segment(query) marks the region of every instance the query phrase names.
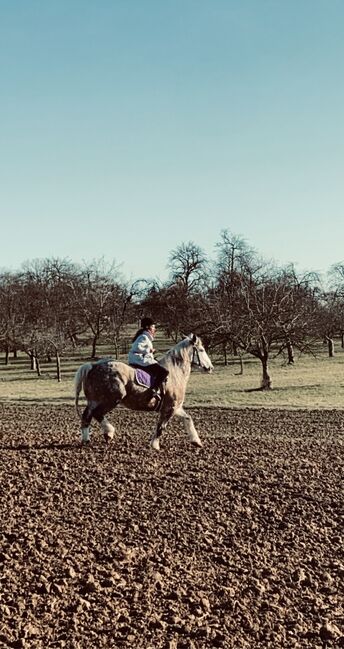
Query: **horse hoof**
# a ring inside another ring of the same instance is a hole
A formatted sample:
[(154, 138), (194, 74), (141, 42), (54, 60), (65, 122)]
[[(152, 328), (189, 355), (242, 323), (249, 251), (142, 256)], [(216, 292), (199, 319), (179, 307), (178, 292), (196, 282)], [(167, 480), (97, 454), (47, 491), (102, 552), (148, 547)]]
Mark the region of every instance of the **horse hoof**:
[(157, 451), (160, 451), (160, 444), (158, 439), (153, 439), (151, 442), (151, 448)]

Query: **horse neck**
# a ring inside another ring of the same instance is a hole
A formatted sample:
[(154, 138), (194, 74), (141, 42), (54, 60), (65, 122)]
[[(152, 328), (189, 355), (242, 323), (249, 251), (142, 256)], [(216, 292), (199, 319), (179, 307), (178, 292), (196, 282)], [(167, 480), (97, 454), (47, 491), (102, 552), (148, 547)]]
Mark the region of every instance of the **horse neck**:
[(190, 345), (186, 344), (184, 340), (183, 340), (170, 350), (160, 359), (160, 363), (165, 367), (170, 370), (175, 367), (183, 368), (184, 371), (191, 371), (191, 366)]

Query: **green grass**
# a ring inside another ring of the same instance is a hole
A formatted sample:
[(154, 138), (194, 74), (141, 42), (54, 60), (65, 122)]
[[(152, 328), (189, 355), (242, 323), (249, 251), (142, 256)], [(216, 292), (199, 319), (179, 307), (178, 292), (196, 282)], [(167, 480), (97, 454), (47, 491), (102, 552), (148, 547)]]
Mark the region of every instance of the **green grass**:
[(196, 404), (200, 397), (204, 406), (212, 406), (296, 409), (330, 409), (335, 408), (342, 409), (344, 405), (344, 353), (342, 352), (334, 358), (319, 357), (315, 359), (311, 357), (306, 357), (296, 360), (294, 366), (284, 366), (279, 359), (271, 362), (270, 367), (273, 389), (269, 391), (262, 391), (258, 390), (261, 375), (260, 364), (256, 361), (245, 363), (243, 375), (238, 374), (240, 365), (217, 366), (214, 375), (205, 377), (192, 375), (189, 385), (188, 396), (188, 402)]
[[(342, 409), (344, 405), (344, 352), (337, 342), (335, 358), (329, 359), (326, 347), (319, 346), (317, 357), (303, 356), (296, 358), (293, 366), (285, 365), (281, 357), (271, 361), (270, 367), (273, 389), (269, 391), (259, 391), (261, 372), (261, 364), (251, 357), (245, 358), (243, 375), (240, 375), (240, 367), (238, 361), (233, 361), (226, 367), (214, 357), (215, 371), (211, 376), (193, 370), (187, 389), (186, 406), (225, 407), (280, 408), (291, 409)], [(77, 349), (76, 354), (67, 356), (62, 359), (62, 383), (57, 382), (54, 362), (41, 364), (42, 374), (40, 378), (29, 367), (28, 357), (21, 354), (17, 360), (11, 359), (9, 365), (4, 365), (4, 358), (0, 356), (0, 403), (12, 402), (43, 403), (73, 403), (74, 395), (73, 381), (75, 372), (79, 365), (89, 359), (90, 348)], [(160, 337), (155, 344), (160, 355), (174, 344)], [(99, 347), (98, 356), (109, 355), (111, 351), (108, 347)], [(126, 355), (121, 355), (120, 360), (126, 361)]]

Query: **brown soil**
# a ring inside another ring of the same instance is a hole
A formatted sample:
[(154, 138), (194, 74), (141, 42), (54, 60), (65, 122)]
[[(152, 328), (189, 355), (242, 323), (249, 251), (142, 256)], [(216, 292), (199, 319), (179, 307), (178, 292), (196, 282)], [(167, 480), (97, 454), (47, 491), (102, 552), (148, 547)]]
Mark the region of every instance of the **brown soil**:
[(343, 598), (344, 568), (341, 511), (344, 421), (342, 412), (302, 412), (205, 409), (191, 410), (204, 445), (200, 451), (192, 448), (179, 423), (172, 423), (162, 440), (162, 452), (153, 452), (147, 444), (157, 416), (120, 410), (109, 417), (118, 431), (114, 442), (107, 448), (96, 425), (91, 446), (80, 448), (77, 417), (71, 407), (16, 406), (6, 405), (0, 414), (0, 526), (0, 648), (67, 649), (135, 648), (152, 649), (214, 648), (256, 649), (344, 647), (343, 626)]

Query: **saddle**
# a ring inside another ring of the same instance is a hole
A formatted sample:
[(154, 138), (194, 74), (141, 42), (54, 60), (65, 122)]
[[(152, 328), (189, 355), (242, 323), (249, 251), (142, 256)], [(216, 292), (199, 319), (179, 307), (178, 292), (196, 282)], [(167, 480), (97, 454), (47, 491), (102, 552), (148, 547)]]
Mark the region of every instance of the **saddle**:
[(155, 377), (150, 374), (143, 369), (135, 368), (135, 382), (139, 385), (143, 387), (150, 388), (154, 388), (156, 381)]

